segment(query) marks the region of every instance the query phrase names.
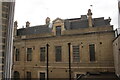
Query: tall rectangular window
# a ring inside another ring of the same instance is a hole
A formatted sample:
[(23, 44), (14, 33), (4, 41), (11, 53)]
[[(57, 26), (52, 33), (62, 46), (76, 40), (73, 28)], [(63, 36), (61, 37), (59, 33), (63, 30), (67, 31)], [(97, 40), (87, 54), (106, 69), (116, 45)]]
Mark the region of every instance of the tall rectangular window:
[(39, 76), (40, 74), (40, 80), (45, 80), (45, 72), (40, 72)]
[(56, 35), (59, 36), (61, 35), (61, 26), (56, 26)]
[(40, 61), (45, 61), (45, 47), (41, 47), (40, 50)]
[(55, 58), (56, 62), (61, 62), (62, 60), (62, 53), (61, 46), (56, 46), (55, 49)]
[(90, 44), (89, 47), (90, 60), (91, 61), (95, 61), (95, 45), (94, 44)]
[(73, 62), (80, 62), (80, 57), (79, 46), (73, 46)]
[(120, 14), (120, 6), (119, 8), (119, 16)]
[(32, 61), (32, 48), (27, 48), (27, 61)]
[(18, 49), (16, 49), (15, 54), (15, 61), (19, 61), (20, 59), (20, 50)]
[(27, 80), (31, 80), (31, 72), (28, 72), (27, 70), (26, 74)]

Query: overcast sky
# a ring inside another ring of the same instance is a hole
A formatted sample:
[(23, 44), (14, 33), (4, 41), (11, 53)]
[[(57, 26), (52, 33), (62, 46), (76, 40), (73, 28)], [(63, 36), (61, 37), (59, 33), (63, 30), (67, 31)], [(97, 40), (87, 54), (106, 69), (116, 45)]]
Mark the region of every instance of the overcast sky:
[[(108, 17), (111, 17), (112, 21), (111, 20), (111, 25), (114, 25), (115, 28), (114, 29), (118, 27), (118, 0), (16, 0), (15, 13), (15, 20), (14, 18), (15, 22), (17, 19), (19, 28), (22, 28), (22, 26), (25, 26), (25, 22), (28, 21), (32, 24), (29, 25), (33, 26), (37, 25), (41, 25), (45, 24), (45, 21), (46, 17), (50, 17), (51, 21), (52, 21), (58, 17), (63, 19), (72, 18), (78, 18), (82, 15), (86, 15), (89, 8), (92, 9), (93, 17), (94, 18), (101, 17), (105, 17), (105, 19), (108, 19)], [(93, 5), (91, 8), (90, 5)]]

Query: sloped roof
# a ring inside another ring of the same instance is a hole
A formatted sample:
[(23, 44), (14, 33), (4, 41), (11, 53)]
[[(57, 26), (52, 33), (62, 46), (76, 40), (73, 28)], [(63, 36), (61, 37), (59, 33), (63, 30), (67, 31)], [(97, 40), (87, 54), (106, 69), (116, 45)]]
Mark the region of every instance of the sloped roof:
[[(50, 25), (37, 25), (39, 26), (35, 26), (24, 28), (22, 28), (17, 30), (17, 34), (18, 36), (21, 35), (25, 35), (38, 34), (51, 33), (52, 32), (52, 28), (47, 27)], [(64, 21), (64, 25), (66, 30), (78, 29), (82, 28), (80, 29), (84, 28), (88, 28), (89, 27), (88, 23), (88, 19), (87, 18), (85, 19), (77, 18), (73, 18), (71, 19), (66, 19), (62, 21)], [(107, 25), (110, 25), (110, 22), (107, 18), (105, 21), (104, 17), (100, 17), (102, 18), (94, 18), (92, 19), (93, 25), (93, 27), (99, 27)]]
[[(88, 19), (81, 20), (83, 19), (79, 18), (75, 18), (77, 19), (73, 18), (75, 19), (66, 19), (65, 22), (65, 28), (68, 29), (75, 29), (84, 28), (88, 28), (89, 27), (88, 23)], [(104, 20), (104, 17), (100, 17), (102, 18), (94, 18), (92, 19), (93, 25), (93, 27), (99, 27), (107, 25), (111, 25), (110, 24), (109, 20)]]
[(23, 28), (17, 30), (17, 35), (24, 35), (37, 34), (50, 33), (51, 33), (52, 29), (47, 26), (49, 25), (38, 25), (40, 26), (35, 26), (31, 27)]

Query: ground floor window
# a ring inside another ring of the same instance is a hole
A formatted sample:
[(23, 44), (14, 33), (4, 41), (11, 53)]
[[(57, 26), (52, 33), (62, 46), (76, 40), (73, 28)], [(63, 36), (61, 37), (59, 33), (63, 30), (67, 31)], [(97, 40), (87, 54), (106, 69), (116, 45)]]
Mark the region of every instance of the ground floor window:
[(20, 79), (20, 75), (18, 71), (14, 71), (14, 80), (19, 80)]
[(26, 74), (27, 80), (31, 80), (31, 72), (27, 71)]
[(39, 77), (39, 80), (45, 80), (45, 72), (40, 72), (39, 75), (40, 79)]

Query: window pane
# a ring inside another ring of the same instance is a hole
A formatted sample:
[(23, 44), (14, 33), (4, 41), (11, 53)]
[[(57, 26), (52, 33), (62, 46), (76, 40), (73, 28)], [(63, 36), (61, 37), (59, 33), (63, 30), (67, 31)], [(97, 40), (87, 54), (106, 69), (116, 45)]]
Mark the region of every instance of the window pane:
[(90, 44), (89, 47), (90, 59), (90, 61), (95, 61), (95, 45), (94, 44)]
[(45, 80), (45, 73), (44, 72), (40, 72), (40, 80)]
[(32, 61), (32, 48), (27, 48), (27, 61)]
[(40, 50), (40, 61), (45, 61), (45, 47), (41, 47)]
[(80, 57), (79, 50), (79, 46), (73, 46), (73, 62), (80, 62)]
[(18, 71), (14, 71), (14, 80), (20, 80), (20, 75)]
[(56, 29), (56, 35), (59, 36), (61, 35), (61, 26), (57, 26)]
[(62, 49), (61, 51), (61, 46), (57, 46), (56, 45), (55, 50), (56, 62), (60, 62), (62, 59), (62, 52), (61, 54)]
[(27, 72), (26, 74), (27, 76), (27, 80), (31, 80), (31, 72)]
[(18, 49), (16, 49), (15, 60), (18, 61), (20, 60), (20, 50)]

